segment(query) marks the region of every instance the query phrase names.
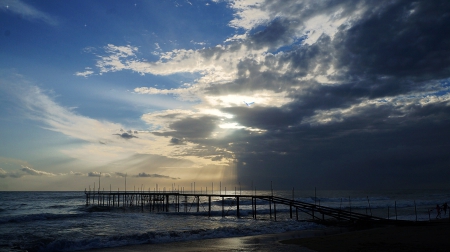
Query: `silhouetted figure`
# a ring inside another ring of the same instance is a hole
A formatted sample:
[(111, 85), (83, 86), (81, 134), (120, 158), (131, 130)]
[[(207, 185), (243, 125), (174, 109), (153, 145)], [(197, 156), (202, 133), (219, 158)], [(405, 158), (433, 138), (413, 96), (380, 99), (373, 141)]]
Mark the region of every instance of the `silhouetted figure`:
[(447, 203), (444, 203), (442, 206), (443, 211), (444, 209), (444, 215), (446, 215), (446, 212), (448, 207)]
[(439, 216), (440, 219), (441, 215), (441, 209), (438, 203), (436, 206), (437, 215), (436, 218), (437, 220)]

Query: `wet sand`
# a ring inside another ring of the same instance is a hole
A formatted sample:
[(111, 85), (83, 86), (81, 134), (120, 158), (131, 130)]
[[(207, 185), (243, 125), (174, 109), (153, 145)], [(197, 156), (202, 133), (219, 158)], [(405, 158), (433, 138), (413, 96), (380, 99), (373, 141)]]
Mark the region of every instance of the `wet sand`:
[(355, 231), (350, 231), (346, 228), (334, 227), (321, 228), (308, 230), (288, 232), (279, 234), (270, 234), (242, 237), (209, 239), (158, 244), (145, 244), (120, 247), (89, 250), (85, 252), (126, 252), (159, 251), (179, 252), (184, 251), (260, 251), (264, 252), (275, 251), (287, 251), (312, 252), (345, 251), (349, 252), (354, 251), (388, 251), (434, 251), (438, 252), (443, 251), (450, 251), (450, 220), (440, 220), (442, 221), (423, 222), (413, 225), (377, 227)]
[(333, 251), (339, 252), (344, 251), (350, 252), (353, 251), (412, 251), (450, 251), (450, 220), (437, 221), (427, 222), (414, 225), (396, 226), (391, 226), (375, 228), (364, 230), (324, 236), (299, 239), (294, 239), (281, 241), (281, 243), (286, 244), (296, 245), (300, 248), (308, 248), (314, 251), (322, 252)]
[(267, 252), (272, 251), (288, 252), (292, 251), (307, 252), (312, 252), (313, 250), (293, 244), (283, 244), (278, 241), (284, 240), (320, 236), (346, 232), (347, 230), (343, 228), (320, 228), (308, 230), (295, 231), (277, 234), (269, 234), (243, 237), (221, 238), (198, 240), (182, 242), (178, 242), (158, 244), (148, 244), (136, 245), (112, 248), (97, 249), (85, 251), (86, 252), (129, 252), (158, 251), (181, 252), (187, 251), (191, 252), (196, 251), (257, 251)]

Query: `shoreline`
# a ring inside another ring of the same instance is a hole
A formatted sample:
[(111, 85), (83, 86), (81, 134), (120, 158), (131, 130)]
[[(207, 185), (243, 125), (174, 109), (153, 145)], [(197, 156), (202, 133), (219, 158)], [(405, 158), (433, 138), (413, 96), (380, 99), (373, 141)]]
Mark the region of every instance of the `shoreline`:
[(319, 228), (273, 234), (266, 234), (250, 236), (206, 239), (166, 243), (132, 245), (119, 247), (84, 250), (84, 252), (132, 252), (155, 251), (166, 251), (170, 252), (193, 251), (261, 251), (265, 252), (276, 251), (322, 252), (331, 251), (434, 251), (450, 251), (450, 221), (446, 219), (440, 220), (412, 223), (405, 225), (383, 225), (364, 228), (350, 227), (335, 227), (325, 226)]
[(279, 241), (287, 240), (308, 238), (309, 237), (318, 237), (348, 232), (348, 229), (344, 227), (324, 227), (272, 234), (265, 234), (249, 236), (236, 237), (218, 238), (194, 240), (177, 242), (150, 244), (128, 245), (129, 246), (83, 250), (83, 252), (132, 252), (155, 251), (182, 252), (180, 251), (210, 251), (214, 250), (219, 251), (276, 251), (291, 251), (312, 252), (312, 250), (293, 244), (283, 244)]

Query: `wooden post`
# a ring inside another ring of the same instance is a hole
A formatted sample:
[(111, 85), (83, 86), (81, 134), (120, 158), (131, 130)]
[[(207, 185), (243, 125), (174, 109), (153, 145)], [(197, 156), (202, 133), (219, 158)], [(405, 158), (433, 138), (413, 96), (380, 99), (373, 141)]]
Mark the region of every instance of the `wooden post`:
[(257, 210), (256, 207), (256, 201), (257, 199), (252, 197), (252, 204), (254, 201), (254, 219), (256, 219), (256, 213), (257, 215), (256, 210)]
[(169, 212), (169, 194), (166, 194), (166, 212)]
[(367, 199), (370, 212), (370, 213), (372, 217), (372, 214), (370, 202), (368, 197), (367, 195)]
[(236, 197), (237, 201), (237, 217), (240, 218), (239, 207), (239, 196)]
[(271, 194), (273, 198), (273, 184), (271, 180)]
[(211, 217), (211, 196), (208, 196), (208, 209), (209, 217)]
[(224, 217), (224, 198), (222, 195), (222, 217)]
[(271, 200), (269, 202), (269, 207), (270, 219), (272, 219), (272, 202), (273, 198), (271, 198)]
[(416, 203), (414, 199), (415, 211), (415, 218), (416, 216), (415, 220), (417, 223), (417, 214)]
[(295, 199), (294, 194), (294, 188), (293, 186), (292, 193), (292, 203), (290, 205), (290, 217), (292, 220), (292, 205), (294, 202), (294, 197)]
[[(196, 196), (197, 198), (197, 212), (199, 212), (199, 205), (200, 207), (199, 201), (199, 197), (201, 196)], [(194, 184), (195, 184), (195, 183), (194, 182)]]
[(251, 197), (252, 203), (251, 202), (252, 208), (252, 217), (254, 220), (255, 215), (254, 217), (254, 199), (255, 198)]
[(274, 203), (274, 220), (276, 221), (277, 220), (276, 215), (276, 204), (274, 201), (273, 205)]
[(396, 221), (397, 219), (397, 214), (396, 201), (395, 202), (395, 209)]

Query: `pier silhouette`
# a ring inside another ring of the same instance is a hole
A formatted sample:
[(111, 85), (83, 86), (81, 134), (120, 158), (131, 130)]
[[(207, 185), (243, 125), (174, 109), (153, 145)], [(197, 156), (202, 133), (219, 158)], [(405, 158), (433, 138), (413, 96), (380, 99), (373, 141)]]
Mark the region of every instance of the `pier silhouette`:
[[(258, 212), (262, 215), (268, 212), (270, 219), (277, 220), (277, 206), (281, 205), (289, 208), (289, 216), (292, 220), (295, 214), (296, 220), (300, 220), (320, 222), (341, 221), (360, 222), (393, 223), (398, 221), (350, 211), (341, 209), (324, 206), (276, 196), (272, 194), (266, 195), (248, 194), (232, 194), (219, 192), (215, 194), (175, 191), (156, 191), (152, 192), (138, 191), (97, 191), (85, 190), (86, 202), (86, 206), (93, 205), (106, 207), (139, 208), (143, 211), (155, 212), (196, 213), (203, 213), (211, 218), (214, 211), (216, 216), (221, 214), (222, 217), (231, 216), (230, 212), (238, 218), (240, 218), (242, 209), (240, 205), (242, 201), (246, 202), (251, 201), (251, 213), (253, 219), (257, 219)], [(212, 204), (216, 204), (216, 209), (213, 211)], [(245, 213), (249, 212), (247, 208)]]

